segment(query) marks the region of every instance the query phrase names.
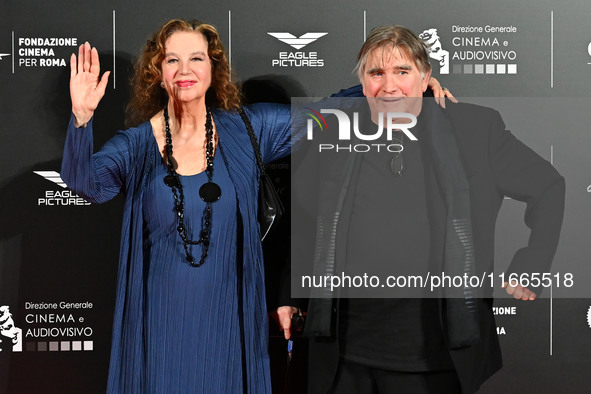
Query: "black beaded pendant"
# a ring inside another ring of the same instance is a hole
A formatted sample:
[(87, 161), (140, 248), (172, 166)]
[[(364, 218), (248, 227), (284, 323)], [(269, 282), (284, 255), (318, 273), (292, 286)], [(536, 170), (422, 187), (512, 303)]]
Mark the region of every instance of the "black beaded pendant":
[[(170, 130), (168, 108), (165, 107), (164, 112), (166, 140), (166, 151), (168, 175), (165, 176), (163, 180), (166, 185), (172, 189), (174, 200), (174, 210), (178, 220), (177, 231), (183, 243), (187, 262), (194, 267), (198, 267), (204, 264), (207, 257), (210, 243), (211, 223), (212, 212), (211, 203), (217, 201), (221, 196), (221, 187), (212, 181), (213, 173), (213, 127), (210, 109), (206, 108), (206, 121), (205, 125), (206, 135), (206, 173), (209, 181), (205, 183), (199, 188), (199, 196), (206, 204), (203, 215), (202, 226), (198, 240), (189, 239), (187, 227), (184, 223), (184, 194), (181, 180), (179, 175), (176, 171), (176, 163), (173, 157), (173, 153), (172, 138)], [(197, 263), (190, 251), (190, 245), (196, 245), (201, 243), (202, 249), (201, 259)]]
[(169, 187), (178, 187), (179, 185), (178, 181), (177, 180), (173, 175), (166, 175), (164, 178), (164, 183)]
[(203, 201), (209, 203), (217, 201), (221, 196), (221, 188), (216, 183), (212, 182), (207, 182), (202, 185), (199, 190), (199, 195)]

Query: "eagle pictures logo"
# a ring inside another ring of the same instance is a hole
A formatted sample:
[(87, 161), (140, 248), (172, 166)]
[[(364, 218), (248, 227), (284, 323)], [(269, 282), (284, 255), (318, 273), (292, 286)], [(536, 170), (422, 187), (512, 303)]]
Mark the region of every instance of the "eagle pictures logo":
[(309, 32), (297, 37), (289, 32), (268, 32), (267, 34), (290, 46), (296, 50), (295, 52), (279, 52), (278, 58), (272, 60), (272, 67), (324, 67), (324, 59), (319, 58), (317, 52), (309, 52), (301, 51), (301, 49), (323, 37), (329, 33), (325, 32)]
[(90, 205), (90, 203), (67, 188), (67, 186), (61, 178), (60, 174), (54, 171), (34, 171), (34, 173), (55, 184), (62, 188), (59, 190), (46, 190), (44, 196), (37, 199), (37, 206), (71, 206), (73, 205), (80, 206)]

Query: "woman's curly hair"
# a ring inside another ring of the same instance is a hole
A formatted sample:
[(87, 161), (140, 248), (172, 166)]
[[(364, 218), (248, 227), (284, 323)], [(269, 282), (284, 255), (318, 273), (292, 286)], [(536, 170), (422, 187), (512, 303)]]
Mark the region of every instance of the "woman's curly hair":
[(163, 25), (146, 44), (135, 65), (135, 72), (131, 81), (132, 89), (132, 98), (127, 107), (127, 116), (126, 125), (131, 126), (147, 121), (164, 107), (168, 101), (168, 93), (160, 84), (162, 80), (162, 74), (161, 65), (165, 57), (165, 43), (170, 36), (179, 31), (193, 31), (201, 33), (208, 43), (208, 53), (212, 66), (212, 76), (211, 85), (206, 93), (206, 104), (226, 110), (236, 110), (240, 107), (241, 101), (240, 89), (231, 79), (232, 72), (221, 40), (215, 27), (197, 20), (172, 19)]

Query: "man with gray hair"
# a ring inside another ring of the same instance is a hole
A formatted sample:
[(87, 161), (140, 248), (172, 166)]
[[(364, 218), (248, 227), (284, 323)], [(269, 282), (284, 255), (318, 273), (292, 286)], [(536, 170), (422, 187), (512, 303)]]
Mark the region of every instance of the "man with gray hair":
[[(329, 166), (316, 163), (312, 172), (320, 178), (319, 186), (322, 203), (317, 210), (318, 217), (337, 218), (336, 226), (323, 226), (327, 238), (336, 243), (335, 252), (325, 264), (343, 271), (354, 265), (377, 266), (388, 256), (398, 262), (396, 269), (412, 267), (413, 272), (482, 275), (493, 272), (495, 221), (505, 196), (527, 203), (525, 222), (531, 231), (528, 244), (515, 254), (507, 273), (548, 272), (558, 243), (564, 208), (565, 179), (549, 163), (519, 141), (507, 130), (497, 111), (475, 105), (449, 103), (445, 110), (422, 100), (431, 73), (426, 46), (413, 32), (401, 26), (383, 26), (373, 29), (360, 51), (356, 70), (362, 86), (339, 92), (342, 97), (366, 96), (372, 123), (385, 125), (390, 119), (381, 119), (386, 113), (407, 113), (417, 118), (417, 125), (411, 129), (418, 142), (399, 140), (404, 149), (394, 154), (324, 155), (331, 160), (343, 160), (342, 164)], [(309, 393), (472, 393), (503, 364), (492, 309), (492, 287), (480, 292), (473, 289), (446, 289), (439, 297), (389, 298), (345, 298), (329, 300), (310, 299), (304, 334), (310, 337)], [(534, 300), (541, 289), (505, 285), (506, 291), (518, 300)], [(278, 314), (287, 339), (290, 335), (291, 316), (299, 310), (294, 307), (281, 307)], [(316, 242), (313, 252), (320, 256), (327, 245)]]

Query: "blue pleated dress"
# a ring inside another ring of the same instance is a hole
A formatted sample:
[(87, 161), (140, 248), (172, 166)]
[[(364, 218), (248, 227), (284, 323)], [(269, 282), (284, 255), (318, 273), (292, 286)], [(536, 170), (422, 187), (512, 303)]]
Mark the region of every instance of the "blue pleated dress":
[[(238, 291), (236, 253), (237, 237), (236, 208), (236, 195), (226, 167), (218, 151), (214, 157), (213, 179), (222, 189), (221, 198), (212, 204), (211, 241), (206, 262), (200, 267), (191, 267), (186, 260), (182, 241), (176, 229), (178, 225), (171, 188), (164, 184), (163, 179), (168, 173), (159, 154), (155, 155), (154, 169), (149, 179), (143, 208), (145, 253), (144, 258), (147, 265), (145, 318), (146, 352), (145, 366), (146, 388), (149, 393), (242, 393), (242, 350), (238, 309)], [(185, 199), (185, 222), (191, 239), (198, 239), (205, 204), (198, 195), (198, 190), (207, 180), (206, 172), (190, 176), (181, 176)], [(192, 245), (190, 250), (197, 262), (201, 256), (201, 245)], [(154, 141), (154, 149), (159, 149)]]

